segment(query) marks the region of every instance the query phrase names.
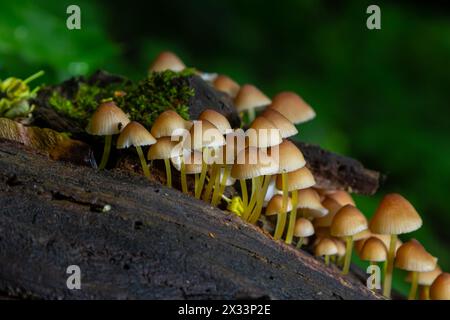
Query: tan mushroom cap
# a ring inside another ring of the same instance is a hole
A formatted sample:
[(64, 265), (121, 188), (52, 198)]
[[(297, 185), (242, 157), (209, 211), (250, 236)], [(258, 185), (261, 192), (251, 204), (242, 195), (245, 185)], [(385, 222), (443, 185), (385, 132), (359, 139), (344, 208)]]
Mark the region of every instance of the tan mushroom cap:
[(268, 108), (267, 107), (261, 115), (263, 117), (267, 119), (273, 123), (280, 131), (282, 138), (287, 138), (295, 135), (299, 133), (297, 129), (292, 122), (291, 122), (285, 117), (280, 113), (275, 110)]
[(192, 123), (183, 119), (178, 113), (172, 110), (166, 110), (160, 114), (154, 122), (151, 131), (152, 135), (156, 138), (176, 136), (181, 136), (182, 134), (181, 130), (188, 130), (192, 127)]
[[(382, 241), (386, 248), (389, 248), (390, 244), (390, 235), (375, 234), (375, 233), (370, 232), (370, 237), (374, 237), (377, 238)], [(358, 240), (355, 240), (355, 249), (358, 253), (359, 252), (364, 244), (365, 240), (367, 240), (367, 238), (362, 238)], [(395, 251), (397, 251), (399, 247), (403, 244), (401, 240), (399, 239), (397, 239), (396, 243), (396, 247)]]
[(231, 132), (232, 130), (231, 126), (228, 120), (225, 116), (220, 113), (216, 111), (211, 109), (207, 109), (202, 112), (199, 116), (198, 120), (206, 120), (213, 124), (220, 132), (223, 135)]
[(382, 262), (386, 260), (387, 258), (387, 249), (383, 242), (377, 238), (375, 237), (369, 237), (364, 243), (364, 244), (359, 252), (359, 255), (362, 260), (376, 262)]
[(332, 222), (331, 227), (331, 235), (340, 237), (347, 236), (352, 236), (368, 228), (367, 218), (355, 207), (351, 205), (346, 205), (340, 209), (335, 215)]
[(242, 112), (251, 109), (259, 108), (267, 106), (271, 104), (270, 98), (268, 97), (256, 87), (250, 84), (243, 84), (240, 88), (234, 100), (234, 104), (238, 112)]
[(346, 251), (346, 246), (344, 242), (341, 240), (336, 238), (332, 240), (334, 240), (337, 248), (337, 256), (341, 257), (345, 255)]
[(150, 72), (161, 72), (167, 70), (171, 70), (177, 72), (184, 70), (186, 67), (179, 57), (172, 52), (168, 51), (163, 51), (158, 55), (152, 63), (149, 69)]
[(229, 77), (224, 75), (218, 75), (214, 81), (213, 82), (213, 86), (214, 86), (216, 90), (227, 93), (230, 97), (235, 98), (238, 93), (240, 88), (239, 84)]
[(317, 244), (314, 249), (314, 252), (315, 256), (324, 256), (333, 255), (337, 254), (338, 250), (335, 241), (329, 238), (322, 238)]
[(314, 228), (312, 224), (308, 219), (302, 218), (298, 218), (296, 221), (294, 231), (294, 236), (299, 237), (308, 237), (314, 235)]
[(403, 244), (397, 251), (395, 261), (395, 265), (397, 268), (409, 271), (425, 272), (435, 270), (437, 263), (437, 259), (427, 252), (423, 246), (416, 240), (413, 239)]
[(441, 273), (435, 280), (431, 286), (430, 289), (430, 298), (433, 300), (450, 300), (450, 274), (448, 273)]
[(252, 147), (265, 148), (279, 145), (282, 141), (282, 137), (279, 129), (269, 120), (265, 118), (260, 116), (255, 119), (251, 124), (249, 128), (246, 132), (246, 136), (248, 137), (248, 145)]
[(356, 206), (354, 201), (350, 194), (347, 192), (343, 190), (337, 190), (335, 191), (327, 194), (327, 196), (333, 199), (343, 206), (349, 204), (355, 206)]
[(302, 153), (298, 147), (294, 143), (289, 140), (283, 140), (283, 142), (278, 146), (274, 148), (269, 149), (271, 157), (272, 156), (279, 161), (279, 173), (287, 172), (289, 173), (305, 167), (306, 162)]
[(156, 140), (147, 129), (139, 123), (134, 121), (128, 123), (126, 127), (121, 132), (117, 140), (117, 149), (127, 148), (131, 146), (143, 146), (155, 144)]
[[(288, 191), (304, 189), (314, 186), (316, 182), (312, 174), (309, 169), (305, 166), (297, 170), (287, 173)], [(276, 184), (277, 189), (282, 190), (282, 175), (277, 175)]]
[(231, 172), (231, 176), (236, 179), (248, 179), (264, 175), (271, 175), (276, 173), (278, 168), (278, 164), (261, 149), (253, 147), (248, 147), (240, 152), (237, 156), (235, 164), (233, 164)]
[(171, 162), (177, 171), (181, 171), (181, 157), (183, 157), (185, 165), (185, 173), (188, 174), (192, 174), (201, 173), (202, 169), (202, 153), (197, 151), (192, 151), (188, 152), (186, 149), (182, 156), (175, 157), (171, 158)]
[(375, 233), (382, 234), (399, 234), (408, 233), (419, 229), (422, 225), (422, 219), (410, 202), (400, 195), (395, 193), (393, 194), (388, 194), (383, 198), (370, 222), (370, 230)]
[(270, 108), (276, 110), (282, 114), (293, 123), (296, 124), (302, 123), (311, 120), (316, 116), (315, 112), (300, 96), (295, 93), (291, 92), (281, 92), (274, 97)]
[[(264, 215), (268, 216), (280, 214), (282, 211), (283, 196), (281, 195), (274, 195), (268, 204)], [(292, 210), (292, 206), (291, 199), (292, 198), (288, 197), (287, 208), (287, 212), (291, 211)]]
[(296, 191), (292, 191), (298, 193), (298, 201), (297, 208), (302, 210), (303, 216), (316, 218), (317, 217), (322, 217), (328, 214), (328, 209), (322, 206), (320, 201), (320, 197), (316, 191), (312, 188), (306, 188), (308, 189), (303, 189)]
[(183, 153), (183, 149), (179, 141), (171, 141), (171, 137), (164, 137), (157, 139), (157, 142), (150, 147), (147, 155), (147, 159), (152, 160), (163, 159), (167, 159), (179, 156)]
[(335, 215), (339, 210), (342, 206), (337, 202), (334, 200), (330, 198), (326, 197), (322, 202), (322, 205), (328, 210), (328, 214), (325, 216), (314, 219), (314, 225), (316, 228), (319, 227), (330, 227), (332, 223), (333, 219)]
[[(438, 265), (434, 270), (426, 272), (419, 272), (418, 275), (418, 283), (419, 285), (428, 286), (432, 285), (432, 284), (435, 280), (442, 272), (441, 268)], [(410, 271), (405, 279), (405, 281), (411, 283), (412, 281), (412, 274)]]
[(107, 135), (114, 135), (120, 133), (121, 131), (130, 121), (126, 114), (112, 101), (108, 101), (100, 104), (100, 105), (97, 109), (92, 116), (86, 129), (89, 134), (102, 136)]
[(191, 148), (195, 150), (201, 150), (205, 147), (210, 148), (218, 148), (226, 144), (226, 142), (224, 137), (217, 127), (208, 120), (203, 120), (199, 121), (195, 121), (193, 125), (190, 130), (191, 142)]

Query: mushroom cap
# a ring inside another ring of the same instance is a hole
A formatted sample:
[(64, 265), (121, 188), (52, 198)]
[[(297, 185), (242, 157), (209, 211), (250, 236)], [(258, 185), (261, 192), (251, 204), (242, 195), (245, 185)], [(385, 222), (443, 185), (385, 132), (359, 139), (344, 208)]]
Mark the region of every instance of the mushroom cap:
[(89, 134), (102, 136), (107, 135), (112, 135), (120, 133), (121, 131), (130, 121), (126, 114), (112, 101), (108, 101), (100, 104), (92, 116), (87, 126), (86, 130)]
[[(306, 166), (296, 170), (288, 173), (287, 176), (288, 191), (292, 191), (296, 190), (305, 189), (314, 186), (316, 182), (312, 174)], [(278, 174), (276, 181), (276, 187), (280, 190), (282, 190), (282, 174)]]
[(172, 110), (166, 110), (159, 115), (154, 122), (151, 129), (151, 134), (156, 138), (176, 136), (181, 136), (182, 134), (181, 129), (188, 130), (192, 127), (192, 123), (183, 119), (178, 113)]
[(202, 112), (199, 116), (198, 120), (206, 120), (213, 124), (220, 132), (223, 135), (231, 132), (232, 130), (231, 126), (228, 120), (225, 116), (220, 113), (216, 111), (211, 109), (207, 109)]
[(240, 88), (234, 100), (234, 104), (237, 112), (242, 112), (251, 109), (259, 108), (264, 107), (271, 104), (270, 98), (268, 97), (256, 87), (250, 84), (243, 84)]
[(264, 150), (258, 148), (252, 147), (248, 147), (237, 154), (236, 162), (232, 165), (231, 176), (236, 179), (248, 179), (264, 175), (271, 175), (276, 173), (278, 168), (278, 164), (274, 162), (272, 158), (267, 155)]
[(359, 250), (359, 255), (361, 259), (366, 261), (381, 262), (385, 261), (387, 258), (387, 249), (383, 242), (379, 239), (375, 237), (369, 237), (364, 243), (360, 251)]
[[(418, 275), (418, 284), (424, 286), (430, 286), (435, 280), (442, 272), (441, 268), (438, 265), (434, 270), (426, 272), (419, 272)], [(411, 283), (412, 281), (412, 272), (409, 272), (406, 278), (405, 277), (405, 281)]]
[(394, 193), (392, 194), (388, 194), (383, 198), (370, 222), (370, 230), (375, 233), (384, 234), (399, 234), (408, 233), (419, 229), (422, 225), (422, 219), (410, 202), (400, 195)]
[(171, 70), (177, 72), (184, 70), (186, 67), (179, 57), (172, 52), (168, 51), (163, 51), (155, 58), (151, 65), (149, 69), (150, 72), (161, 72), (167, 70)]
[(423, 246), (416, 240), (413, 239), (401, 245), (396, 254), (395, 261), (395, 265), (397, 268), (409, 271), (425, 272), (435, 270), (437, 263), (437, 259), (427, 252)]
[(274, 97), (271, 104), (269, 108), (273, 109), (277, 111), (283, 115), (293, 123), (296, 124), (302, 123), (311, 120), (316, 116), (315, 112), (300, 96), (293, 92), (281, 92)]
[(328, 214), (328, 209), (322, 206), (319, 194), (312, 188), (306, 188), (308, 189), (303, 189), (296, 191), (292, 191), (298, 193), (298, 197), (297, 208), (301, 210), (306, 217), (322, 217)]
[(352, 236), (368, 228), (367, 218), (355, 207), (351, 205), (346, 205), (340, 209), (334, 216), (331, 226), (331, 235), (340, 237), (345, 236)]
[(326, 197), (322, 202), (322, 205), (328, 210), (328, 214), (323, 217), (319, 217), (315, 219), (314, 220), (314, 225), (316, 228), (319, 227), (330, 227), (332, 223), (333, 219), (335, 215), (339, 210), (342, 206), (336, 201), (330, 198)]
[(450, 274), (448, 273), (441, 273), (435, 280), (431, 286), (430, 289), (430, 298), (433, 300), (450, 300)]
[(280, 113), (274, 109), (266, 108), (262, 114), (260, 115), (263, 117), (267, 119), (273, 123), (280, 131), (282, 138), (287, 138), (293, 136), (295, 136), (298, 132), (298, 131), (294, 124), (291, 122), (285, 117)]
[[(268, 216), (280, 214), (282, 212), (282, 208), (283, 196), (281, 195), (274, 195), (268, 204), (264, 215)], [(292, 206), (291, 199), (289, 196), (288, 199), (286, 212), (288, 212), (292, 210)]]
[(314, 228), (312, 224), (308, 219), (302, 218), (298, 218), (296, 221), (294, 231), (294, 236), (299, 237), (308, 237), (314, 235)]
[[(279, 167), (279, 173), (288, 172), (293, 172), (306, 166), (306, 162), (302, 153), (298, 147), (294, 143), (289, 140), (284, 140), (279, 146), (270, 148), (270, 155), (276, 159), (278, 159)], [(293, 175), (292, 178), (300, 178), (297, 176)]]
[(127, 124), (120, 134), (117, 140), (117, 148), (120, 149), (127, 148), (131, 146), (143, 146), (155, 144), (156, 140), (146, 128), (136, 121), (132, 121)]
[(335, 241), (329, 238), (322, 238), (317, 244), (314, 249), (314, 252), (315, 256), (335, 255), (338, 251)]
[(262, 206), (266, 207), (271, 198), (276, 194), (279, 194), (279, 190), (276, 188), (275, 183), (276, 177), (274, 176), (272, 176), (268, 186), (267, 191), (264, 198), (264, 205)]
[(345, 255), (346, 251), (346, 247), (345, 243), (341, 240), (336, 238), (332, 239), (334, 240), (337, 248), (337, 256), (341, 257)]
[(348, 204), (355, 206), (357, 206), (356, 205), (353, 199), (349, 193), (343, 190), (337, 190), (331, 193), (327, 193), (327, 196), (333, 199), (343, 206), (347, 205)]
[(191, 144), (191, 148), (195, 150), (201, 150), (205, 147), (210, 148), (218, 148), (222, 146), (226, 143), (225, 139), (222, 134), (216, 126), (207, 120), (200, 120), (198, 121), (194, 121), (194, 125), (190, 128)]
[(246, 132), (246, 136), (248, 137), (248, 145), (252, 147), (265, 148), (279, 145), (282, 141), (282, 137), (279, 129), (269, 120), (265, 118), (260, 116), (255, 119), (251, 124), (249, 128)]
[(157, 142), (150, 147), (147, 155), (147, 159), (151, 160), (164, 159), (168, 159), (174, 157), (180, 156), (183, 152), (183, 148), (179, 141), (171, 141), (171, 137), (164, 137), (157, 139)]
[(216, 90), (227, 93), (230, 97), (235, 98), (238, 93), (240, 88), (239, 84), (229, 77), (225, 75), (218, 75), (213, 82), (213, 86), (214, 86)]
[[(391, 237), (390, 235), (386, 235), (373, 233), (371, 231), (371, 237), (375, 237), (381, 240), (388, 249), (390, 246), (390, 241)], [(399, 247), (403, 244), (401, 240), (397, 238), (396, 242), (396, 246), (395, 251), (397, 251)], [(364, 240), (366, 239), (361, 239)]]
[(202, 153), (197, 151), (192, 151), (185, 150), (185, 151), (182, 156), (175, 157), (171, 158), (171, 162), (177, 171), (181, 171), (181, 157), (183, 157), (185, 165), (185, 173), (188, 174), (193, 174), (200, 173), (202, 170)]

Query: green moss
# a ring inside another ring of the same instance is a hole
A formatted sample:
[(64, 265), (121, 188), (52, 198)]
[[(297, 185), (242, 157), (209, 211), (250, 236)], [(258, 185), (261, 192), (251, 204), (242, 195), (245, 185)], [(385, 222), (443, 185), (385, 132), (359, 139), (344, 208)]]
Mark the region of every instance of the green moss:
[[(50, 105), (63, 115), (79, 121), (81, 125), (85, 125), (92, 114), (96, 109), (101, 101), (105, 99), (113, 99), (130, 117), (130, 119), (137, 121), (149, 128), (160, 113), (166, 110), (170, 109), (174, 110), (178, 113), (185, 119), (189, 119), (189, 111), (188, 104), (189, 100), (194, 94), (194, 90), (188, 86), (187, 77), (194, 74), (195, 70), (191, 69), (187, 69), (181, 72), (168, 71), (151, 73), (147, 78), (135, 83), (118, 85), (116, 84), (105, 87), (101, 87), (84, 83), (80, 84), (78, 90), (73, 98), (69, 99), (63, 96), (59, 91), (55, 90), (52, 94), (49, 100)], [(126, 93), (124, 96), (116, 96), (114, 93), (120, 90)]]

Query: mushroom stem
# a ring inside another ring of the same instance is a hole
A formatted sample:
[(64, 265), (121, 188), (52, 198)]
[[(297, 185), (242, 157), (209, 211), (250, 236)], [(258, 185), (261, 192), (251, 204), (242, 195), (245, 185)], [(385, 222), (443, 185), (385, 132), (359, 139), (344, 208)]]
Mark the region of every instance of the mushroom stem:
[(392, 236), (391, 234), (390, 244), (388, 253), (386, 270), (384, 278), (384, 282), (383, 293), (384, 296), (390, 298), (391, 294), (391, 290), (392, 278), (394, 261), (396, 244), (397, 239), (397, 235), (393, 234)]
[(219, 170), (218, 165), (214, 163), (213, 165), (212, 163), (212, 170), (211, 175), (204, 193), (203, 198), (204, 201), (208, 202), (211, 195), (212, 190)]
[(271, 181), (272, 177), (271, 175), (266, 175), (268, 176), (263, 177), (263, 182), (262, 191), (259, 195), (258, 201), (256, 206), (251, 215), (249, 219), (250, 223), (255, 224), (259, 219), (262, 209), (264, 203), (264, 199)]
[(219, 194), (220, 184), (220, 178), (221, 166), (218, 166), (218, 171), (216, 175), (215, 181), (213, 195), (212, 194), (211, 204), (217, 197), (218, 192)]
[(330, 258), (330, 256), (328, 255), (326, 255), (324, 256), (325, 260), (325, 265), (328, 266), (329, 266)]
[(248, 123), (252, 123), (254, 121), (255, 117), (255, 109), (253, 108), (249, 109), (248, 110)]
[(297, 243), (296, 247), (297, 249), (301, 249), (302, 246), (304, 241), (304, 237), (300, 237)]
[(197, 172), (194, 176), (194, 194), (196, 195), (197, 193), (199, 181), (199, 175)]
[(180, 167), (181, 177), (181, 182), (182, 192), (187, 194), (188, 192), (187, 181), (186, 172), (186, 168), (185, 163), (183, 157), (181, 157), (181, 164), (180, 162), (181, 168)]
[(220, 181), (220, 185), (217, 191), (217, 193), (215, 189), (213, 196), (212, 205), (215, 206), (219, 203), (220, 199), (224, 192), (226, 186), (226, 182), (228, 179), (230, 172), (231, 167), (229, 165), (225, 165), (221, 182)]
[(421, 288), (423, 300), (430, 300), (430, 286), (426, 285), (422, 286)]
[(165, 167), (166, 171), (166, 175), (167, 185), (168, 187), (172, 187), (172, 183), (171, 168), (170, 160), (168, 159), (164, 159)]
[(287, 212), (286, 214), (287, 208), (288, 197), (287, 178), (287, 173), (283, 172), (282, 175), (282, 188), (283, 196), (282, 205), (282, 209), (281, 213), (277, 215), (277, 222), (275, 231), (274, 235), (274, 239), (277, 240), (281, 238), (283, 234), (285, 228), (286, 220)]
[(240, 179), (240, 183), (242, 196), (244, 211), (248, 204), (248, 194), (247, 190), (246, 181), (245, 179)]
[(412, 279), (410, 291), (408, 296), (408, 300), (415, 300), (416, 298), (417, 289), (418, 285), (418, 273), (417, 271), (413, 271), (412, 274)]
[(342, 272), (344, 275), (348, 274), (350, 267), (350, 263), (352, 254), (353, 242), (353, 236), (347, 236), (346, 239), (346, 251), (345, 255), (344, 266)]
[(104, 149), (101, 161), (99, 166), (99, 170), (103, 170), (105, 168), (108, 161), (111, 148), (112, 139), (112, 135), (107, 135), (106, 134), (105, 139)]
[(296, 190), (291, 193), (292, 195), (292, 209), (290, 213), (288, 228), (285, 242), (287, 243), (285, 244), (291, 244), (292, 242), (297, 215), (297, 208), (298, 198), (298, 194), (297, 190)]
[(252, 178), (252, 191), (250, 201), (248, 205), (244, 210), (243, 216), (244, 220), (249, 221), (250, 215), (256, 203), (259, 196), (259, 194), (257, 190), (261, 188), (261, 183), (263, 176), (258, 177)]
[(45, 72), (42, 70), (41, 70), (36, 73), (30, 76), (24, 80), (23, 81), (24, 84), (26, 84), (34, 80), (43, 75), (44, 75)]
[(330, 258), (331, 263), (333, 263), (333, 265), (336, 261), (336, 255), (332, 255)]
[(207, 148), (203, 148), (202, 164), (202, 168), (200, 176), (200, 178), (195, 196), (198, 199), (200, 199), (201, 193), (203, 189), (205, 178), (206, 180), (207, 166), (207, 165), (205, 157), (207, 157)]
[(144, 174), (147, 178), (150, 178), (150, 172), (146, 161), (141, 147), (139, 146), (137, 146), (135, 147), (139, 156), (141, 164)]

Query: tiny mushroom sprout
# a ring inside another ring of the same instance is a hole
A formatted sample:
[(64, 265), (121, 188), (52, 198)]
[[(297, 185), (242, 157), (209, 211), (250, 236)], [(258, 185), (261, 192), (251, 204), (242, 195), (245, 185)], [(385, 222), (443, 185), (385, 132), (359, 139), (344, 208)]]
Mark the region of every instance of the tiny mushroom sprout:
[(340, 209), (335, 215), (332, 222), (330, 231), (332, 236), (339, 237), (345, 237), (346, 243), (346, 253), (343, 270), (343, 274), (347, 274), (349, 272), (353, 243), (353, 236), (368, 228), (368, 224), (365, 216), (355, 207), (351, 205), (346, 205)]
[[(430, 298), (429, 292), (430, 288), (430, 287), (435, 280), (442, 272), (441, 268), (438, 265), (434, 270), (426, 272), (419, 272), (418, 277), (418, 285), (422, 286), (421, 287), (421, 290), (420, 295), (422, 300), (429, 300)], [(405, 280), (408, 282), (412, 283), (413, 276), (413, 272), (409, 272)]]
[(386, 261), (387, 257), (387, 248), (382, 241), (375, 237), (370, 237), (364, 241), (364, 244), (359, 252), (359, 256), (361, 260), (368, 261), (373, 265), (377, 263)]
[(337, 259), (336, 264), (339, 268), (340, 267), (343, 265), (345, 257), (346, 249), (346, 247), (345, 242), (338, 238), (334, 238), (335, 243), (337, 247), (337, 255), (336, 253)]
[(393, 193), (384, 196), (369, 224), (372, 233), (390, 235), (390, 240), (388, 248), (388, 254), (386, 270), (384, 277), (383, 295), (390, 298), (395, 252), (397, 239), (397, 235), (411, 232), (419, 229), (422, 225), (422, 219), (410, 202), (400, 195)]
[(148, 166), (144, 155), (141, 147), (144, 146), (151, 145), (156, 143), (156, 139), (141, 124), (135, 121), (133, 121), (128, 123), (126, 127), (122, 131), (119, 136), (117, 142), (117, 148), (120, 149), (127, 148), (131, 146), (135, 147), (140, 159), (142, 168), (146, 177), (149, 178), (150, 174)]
[(250, 84), (245, 84), (241, 86), (234, 100), (234, 104), (238, 113), (242, 114), (243, 112), (247, 112), (248, 116), (248, 123), (252, 122), (255, 117), (255, 110), (261, 108), (265, 107), (271, 104), (270, 98), (268, 97), (256, 87)]
[(299, 133), (297, 129), (292, 122), (291, 123), (288, 119), (278, 112), (272, 109), (268, 108), (267, 107), (261, 115), (263, 117), (267, 119), (272, 122), (277, 129), (279, 129), (282, 138), (287, 138), (295, 135)]
[(104, 169), (108, 161), (112, 140), (112, 135), (119, 134), (121, 131), (130, 121), (125, 113), (112, 101), (107, 101), (100, 104), (100, 105), (92, 116), (86, 129), (89, 134), (94, 135), (105, 136), (105, 140), (104, 149), (99, 169)]
[(181, 137), (185, 131), (191, 129), (192, 123), (183, 119), (178, 113), (172, 110), (166, 110), (159, 115), (155, 120), (153, 124), (151, 129), (151, 133), (155, 138), (168, 137)]
[(437, 259), (427, 252), (423, 246), (417, 241), (413, 239), (405, 243), (398, 249), (395, 261), (395, 265), (397, 268), (412, 272), (411, 288), (408, 297), (409, 300), (414, 300), (416, 296), (418, 281), (419, 272), (427, 272), (432, 271), (436, 268), (437, 264)]
[(430, 298), (433, 300), (450, 300), (450, 274), (448, 273), (441, 273), (434, 281), (430, 288)]
[(269, 108), (273, 109), (277, 111), (283, 115), (294, 124), (298, 124), (306, 122), (312, 120), (316, 115), (315, 111), (303, 100), (300, 96), (293, 92), (281, 92), (274, 97), (271, 104)]
[(172, 52), (168, 51), (163, 51), (158, 55), (152, 63), (149, 69), (149, 72), (161, 72), (167, 70), (171, 70), (176, 72), (180, 72), (186, 68), (185, 64), (181, 61), (181, 59)]
[(152, 161), (155, 160), (164, 160), (166, 172), (167, 187), (172, 187), (172, 179), (170, 162), (169, 161), (171, 158), (180, 156), (183, 152), (183, 148), (179, 144), (181, 143), (176, 141), (171, 141), (171, 137), (164, 137), (157, 139), (156, 143), (150, 146), (147, 156), (147, 159)]
[(336, 255), (338, 251), (335, 241), (329, 238), (322, 238), (316, 245), (314, 249), (314, 255), (317, 256), (324, 256), (325, 260), (325, 263), (328, 267), (329, 263), (330, 256)]
[(304, 243), (304, 239), (313, 235), (314, 235), (314, 228), (311, 222), (307, 219), (301, 217), (297, 219), (295, 226), (294, 232), (294, 236), (295, 236), (299, 238), (296, 246), (299, 250)]
[(307, 188), (305, 189), (301, 189), (297, 191), (298, 195), (297, 207), (298, 211), (303, 217), (308, 218), (317, 218), (325, 216), (328, 214), (328, 209), (325, 208), (320, 201), (320, 197), (318, 193), (312, 188)]
[(229, 77), (225, 75), (218, 75), (213, 82), (213, 85), (216, 90), (227, 93), (231, 98), (235, 98), (239, 91), (240, 87), (238, 83), (237, 83)]

